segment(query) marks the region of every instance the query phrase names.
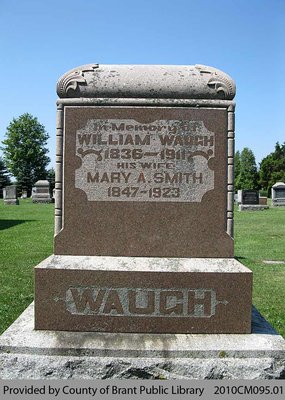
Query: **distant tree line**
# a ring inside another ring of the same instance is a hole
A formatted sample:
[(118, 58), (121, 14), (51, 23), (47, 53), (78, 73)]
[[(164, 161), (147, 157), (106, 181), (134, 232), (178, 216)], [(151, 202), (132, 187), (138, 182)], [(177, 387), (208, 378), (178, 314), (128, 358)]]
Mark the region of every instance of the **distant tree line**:
[[(11, 175), (15, 177), (16, 183), (20, 188), (20, 190), (26, 190), (30, 197), (32, 188), (36, 181), (41, 179), (45, 179), (49, 180), (52, 190), (55, 184), (55, 172), (53, 168), (47, 169), (50, 160), (47, 155), (48, 151), (46, 147), (48, 138), (49, 137), (43, 125), (34, 117), (28, 113), (26, 113), (11, 121), (6, 132), (6, 139), (2, 141), (3, 159), (0, 158), (0, 194), (4, 186), (11, 184)], [(277, 142), (274, 151), (268, 155), (262, 160), (258, 169), (253, 152), (248, 148), (244, 148), (241, 152), (237, 151), (235, 154), (235, 190), (242, 189), (248, 189), (263, 190), (269, 195), (273, 184), (279, 181), (285, 182), (285, 141), (282, 145)]]
[[(6, 186), (12, 183), (17, 184), (22, 192), (25, 189), (30, 197), (32, 188), (37, 181), (43, 179), (49, 180), (52, 190), (54, 186), (54, 168), (46, 169), (51, 159), (47, 156), (48, 150), (46, 147), (49, 136), (44, 127), (37, 119), (28, 113), (26, 113), (17, 118), (14, 118), (7, 128), (5, 138), (2, 143), (3, 158), (0, 158), (0, 192)], [(12, 180), (11, 175), (15, 178), (16, 182), (11, 182)]]
[(246, 189), (263, 190), (269, 197), (271, 193), (271, 188), (276, 182), (280, 181), (285, 182), (285, 141), (282, 145), (277, 142), (275, 146), (275, 150), (264, 158), (262, 160), (258, 169), (253, 152), (248, 148), (244, 148), (241, 152), (237, 151), (235, 154), (235, 190)]

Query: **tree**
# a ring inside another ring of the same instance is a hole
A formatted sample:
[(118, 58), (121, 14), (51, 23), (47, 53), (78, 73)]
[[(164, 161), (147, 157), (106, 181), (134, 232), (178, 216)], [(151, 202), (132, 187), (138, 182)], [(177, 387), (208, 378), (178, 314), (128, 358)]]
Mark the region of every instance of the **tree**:
[(9, 175), (4, 162), (1, 157), (0, 159), (0, 193), (2, 196), (3, 190), (3, 188), (11, 183)]
[(257, 190), (258, 188), (258, 175), (256, 163), (254, 154), (253, 153), (249, 148), (244, 148), (241, 153), (240, 156), (240, 172), (237, 178), (237, 182), (236, 182), (238, 189), (252, 189)]
[(240, 189), (239, 185), (240, 167), (240, 152), (238, 151), (235, 152), (234, 161), (234, 166), (235, 178), (234, 180), (235, 190), (239, 190)]
[(26, 112), (18, 118), (12, 120), (6, 131), (6, 139), (1, 143), (5, 144), (2, 148), (4, 155), (4, 159), (8, 170), (14, 175), (17, 180), (18, 185), (22, 186), (22, 188), (28, 191), (29, 196), (33, 185), (37, 180), (46, 178), (46, 167), (50, 160), (47, 155), (48, 151), (45, 147), (47, 143), (48, 135), (43, 125), (40, 124), (36, 118)]
[(263, 159), (260, 164), (260, 177), (259, 181), (261, 188), (267, 191), (269, 197), (271, 193), (271, 188), (276, 182), (280, 181), (285, 182), (285, 142), (280, 145), (278, 141), (275, 146), (275, 150)]

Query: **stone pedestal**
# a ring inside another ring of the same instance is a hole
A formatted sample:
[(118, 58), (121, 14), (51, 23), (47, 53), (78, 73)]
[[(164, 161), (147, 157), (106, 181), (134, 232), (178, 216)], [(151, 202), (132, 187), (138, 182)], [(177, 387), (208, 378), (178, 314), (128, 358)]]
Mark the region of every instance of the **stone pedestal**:
[(42, 329), (72, 331), (136, 332), (161, 333), (249, 333), (251, 328), (251, 300), (252, 272), (234, 259), (201, 259), (126, 257), (65, 256), (51, 256), (35, 268), (35, 329)]
[(52, 199), (50, 195), (50, 186), (49, 181), (45, 180), (40, 180), (36, 182), (34, 187), (32, 189), (32, 199), (33, 203), (48, 203), (52, 202)]
[(4, 204), (7, 205), (19, 205), (19, 200), (17, 199), (4, 199)]
[(77, 332), (44, 331), (34, 330), (34, 316), (32, 304), (19, 318), (0, 338), (0, 379), (49, 379), (53, 378), (74, 379), (108, 379), (112, 378), (127, 379), (260, 379), (285, 379), (285, 342), (261, 316), (257, 311), (253, 308), (252, 321), (252, 334), (146, 334)]
[(240, 204), (239, 207), (239, 211), (262, 211), (270, 208), (269, 207), (268, 205), (248, 205)]

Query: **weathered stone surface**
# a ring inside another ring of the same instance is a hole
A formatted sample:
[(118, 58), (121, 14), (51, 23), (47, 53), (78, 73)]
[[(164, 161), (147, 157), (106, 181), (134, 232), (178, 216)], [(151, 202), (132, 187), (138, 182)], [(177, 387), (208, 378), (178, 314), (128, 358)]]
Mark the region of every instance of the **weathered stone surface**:
[(215, 68), (202, 65), (188, 66), (162, 65), (108, 65), (88, 64), (69, 71), (60, 78), (57, 85), (57, 93), (60, 98), (64, 98), (68, 97), (75, 98), (81, 97), (88, 98), (153, 98), (196, 99), (227, 99), (232, 100), (235, 95), (235, 84), (231, 77), (219, 70)]
[(251, 328), (251, 300), (252, 272), (234, 259), (175, 259), (132, 257), (114, 257), (52, 256), (35, 268), (36, 311), (35, 329), (86, 331), (167, 333), (249, 333)]
[(150, 334), (90, 333), (38, 331), (33, 330), (33, 308), (31, 305), (20, 317), (0, 338), (0, 379), (50, 379), (54, 378), (71, 379), (86, 379), (91, 378), (104, 379), (108, 378), (131, 379), (280, 379), (285, 377), (285, 342), (254, 308), (253, 311), (252, 334), (246, 335), (236, 335), (170, 334), (160, 335)]

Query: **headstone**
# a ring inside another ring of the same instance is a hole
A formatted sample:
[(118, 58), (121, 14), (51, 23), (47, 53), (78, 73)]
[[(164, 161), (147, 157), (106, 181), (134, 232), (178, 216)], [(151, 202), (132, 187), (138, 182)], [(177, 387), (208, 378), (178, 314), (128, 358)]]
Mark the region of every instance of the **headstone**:
[(242, 202), (242, 190), (238, 190), (237, 195), (237, 200), (238, 204), (241, 204)]
[(40, 329), (86, 331), (176, 333), (245, 333), (251, 330), (251, 295), (252, 273), (233, 258), (233, 168), (234, 146), (234, 103), (235, 85), (230, 77), (218, 70), (202, 66), (104, 66), (88, 65), (67, 73), (58, 82), (57, 165), (56, 171), (55, 236), (55, 254), (36, 267), (35, 328)]
[(269, 208), (270, 207), (265, 204), (260, 204), (259, 193), (258, 191), (254, 190), (240, 190), (239, 193), (239, 199), (242, 201), (239, 205), (239, 211), (261, 211)]
[(241, 204), (248, 205), (255, 205), (259, 204), (259, 192), (255, 190), (242, 190), (242, 200)]
[(37, 181), (32, 189), (32, 199), (33, 203), (50, 203), (52, 200), (50, 194), (50, 185), (48, 181), (46, 180), (40, 180), (38, 181)]
[(3, 197), (5, 206), (6, 205), (19, 205), (19, 201), (17, 198), (17, 186), (15, 185), (9, 185), (11, 186), (6, 186), (3, 191)]
[(265, 196), (260, 196), (259, 199), (259, 205), (267, 205), (267, 197)]
[(285, 183), (281, 182), (276, 182), (272, 187), (272, 206), (285, 206)]

